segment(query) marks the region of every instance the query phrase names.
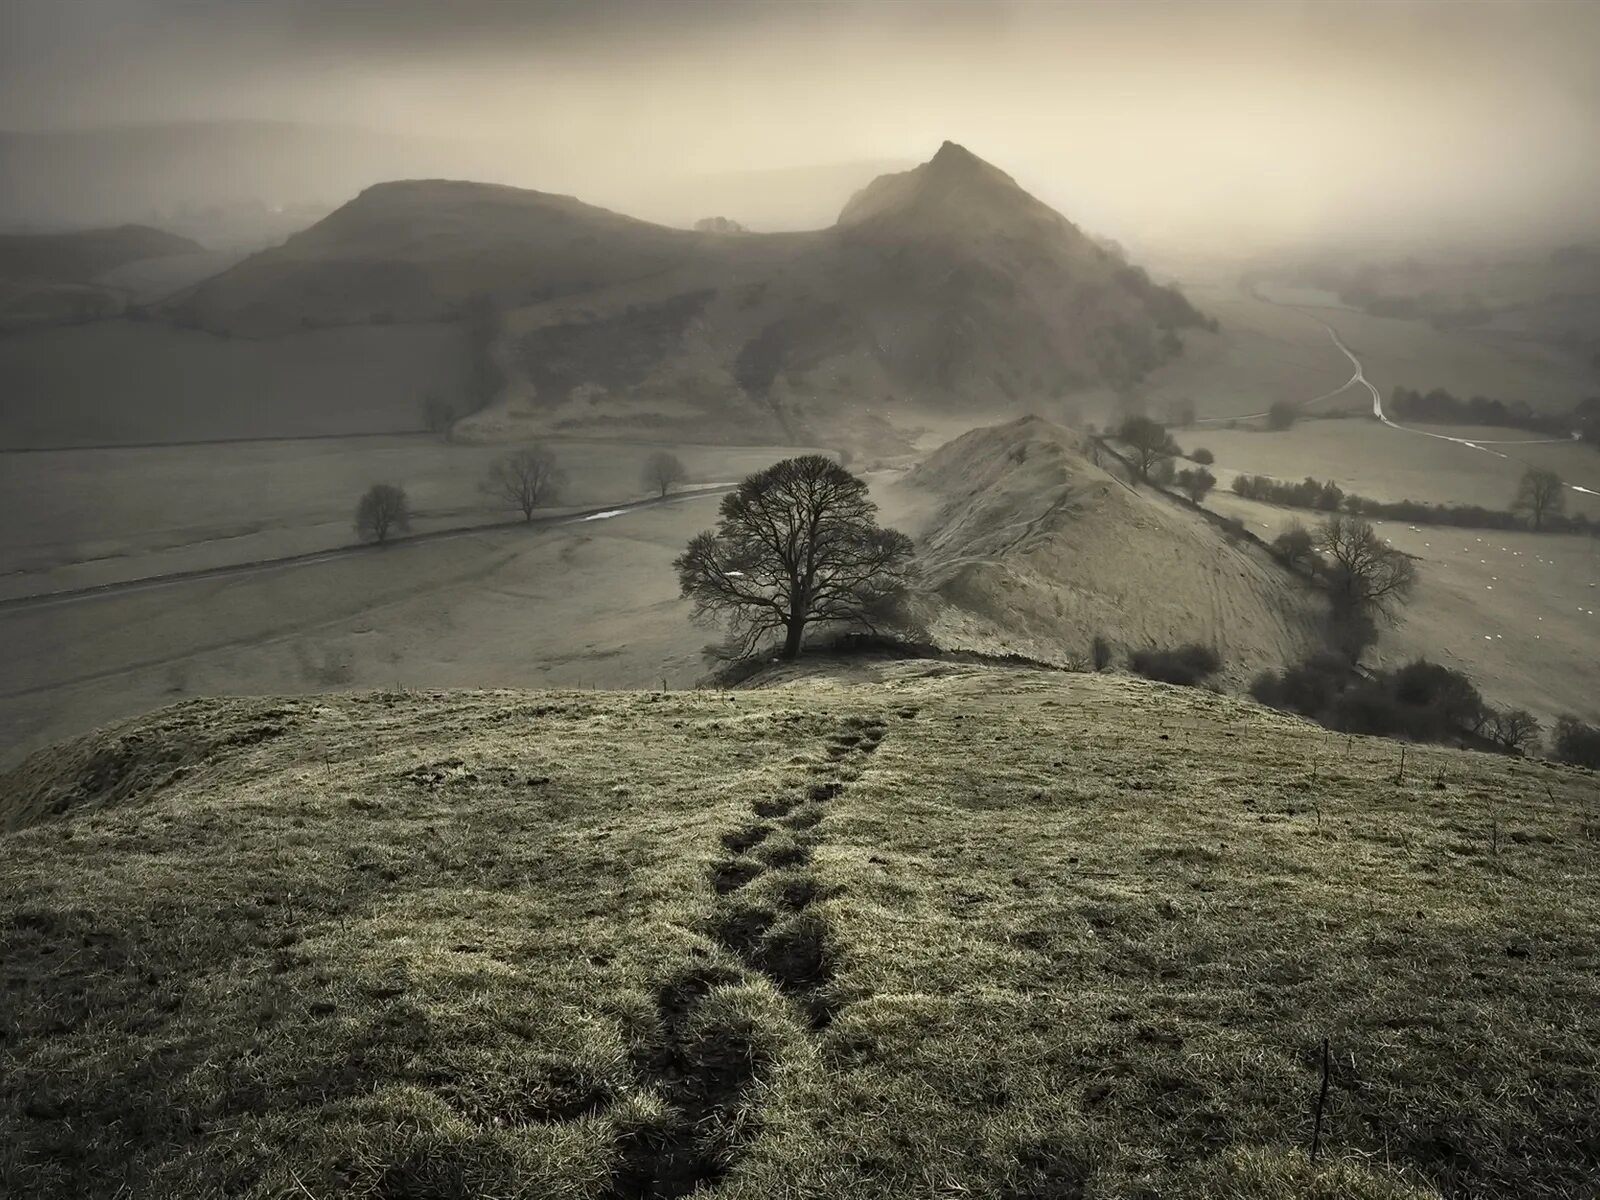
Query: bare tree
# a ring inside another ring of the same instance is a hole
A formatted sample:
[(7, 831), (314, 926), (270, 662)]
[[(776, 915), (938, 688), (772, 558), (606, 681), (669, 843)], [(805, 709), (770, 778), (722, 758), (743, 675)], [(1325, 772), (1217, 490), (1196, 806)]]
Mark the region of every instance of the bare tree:
[(675, 455), (666, 451), (657, 451), (648, 456), (643, 467), (642, 478), (646, 486), (657, 492), (663, 498), (673, 486), (683, 482), (687, 477), (687, 471), (681, 460)]
[(1495, 742), (1509, 750), (1531, 752), (1537, 748), (1541, 737), (1541, 727), (1539, 722), (1528, 710), (1507, 708), (1491, 712), (1488, 719), (1488, 734)]
[(521, 512), (525, 521), (531, 521), (535, 509), (553, 499), (565, 481), (565, 476), (552, 453), (542, 447), (533, 447), (512, 453), (492, 464), (483, 489)]
[(1132, 416), (1123, 421), (1116, 434), (1117, 439), (1128, 447), (1132, 454), (1133, 468), (1139, 479), (1148, 482), (1161, 463), (1168, 462), (1182, 452), (1163, 425), (1145, 416)]
[(423, 404), (423, 418), (425, 426), (430, 432), (444, 436), (448, 441), (455, 418), (455, 411), (449, 403), (436, 393), (430, 393), (425, 398)]
[(409, 531), (411, 513), (405, 491), (399, 487), (387, 484), (373, 484), (359, 501), (355, 519), (355, 531), (364, 538), (384, 545), (392, 533)]
[(1369, 522), (1356, 516), (1337, 514), (1329, 517), (1317, 532), (1317, 546), (1328, 561), (1324, 575), (1329, 594), (1335, 630), (1352, 631), (1340, 640), (1340, 647), (1355, 660), (1374, 635), (1379, 620), (1395, 621), (1398, 607), (1408, 598), (1416, 585), (1416, 567), (1410, 557), (1386, 544)]
[(1553, 471), (1530, 467), (1523, 474), (1512, 506), (1513, 511), (1526, 512), (1529, 516), (1534, 530), (1539, 531), (1546, 516), (1561, 514), (1564, 508), (1565, 497), (1562, 481)]
[(782, 658), (789, 661), (798, 656), (808, 624), (841, 622), (876, 629), (886, 608), (904, 591), (909, 576), (912, 541), (902, 533), (877, 526), (866, 484), (827, 457), (812, 455), (783, 460), (747, 478), (722, 501), (717, 529), (697, 535), (674, 563), (683, 596), (694, 601), (694, 618), (726, 620), (736, 655), (753, 655), (770, 634), (783, 636)]

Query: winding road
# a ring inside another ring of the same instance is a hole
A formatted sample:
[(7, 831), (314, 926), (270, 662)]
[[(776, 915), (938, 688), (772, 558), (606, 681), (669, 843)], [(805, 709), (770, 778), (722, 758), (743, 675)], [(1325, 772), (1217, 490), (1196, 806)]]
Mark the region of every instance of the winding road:
[[(1453, 443), (1503, 459), (1524, 461), (1514, 455), (1490, 448), (1496, 446), (1566, 444), (1577, 438), (1523, 439), (1471, 439), (1441, 434), (1400, 424), (1389, 417), (1385, 411), (1380, 391), (1365, 375), (1363, 363), (1344, 342), (1332, 325), (1296, 306), (1273, 301), (1252, 290), (1247, 294), (1256, 301), (1293, 311), (1321, 325), (1335, 346), (1352, 363), (1353, 374), (1344, 384), (1324, 394), (1296, 404), (1296, 408), (1303, 409), (1338, 395), (1356, 386), (1364, 387), (1371, 397), (1373, 416), (1388, 428), (1403, 432)], [(1231, 421), (1266, 418), (1267, 412), (1198, 420), (1195, 424), (1219, 424)], [(1600, 497), (1600, 490), (1563, 481), (1562, 486), (1571, 491), (1590, 496)]]

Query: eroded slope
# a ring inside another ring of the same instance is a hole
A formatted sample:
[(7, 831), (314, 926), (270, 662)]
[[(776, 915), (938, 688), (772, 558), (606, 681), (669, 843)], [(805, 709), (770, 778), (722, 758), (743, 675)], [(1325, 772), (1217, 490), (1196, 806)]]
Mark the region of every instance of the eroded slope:
[(1317, 644), (1322, 607), (1315, 594), (1258, 548), (1150, 488), (1136, 488), (1090, 461), (1091, 447), (1079, 434), (1035, 417), (971, 432), (940, 448), (901, 482), (891, 506), (921, 513), (916, 531), (927, 584), (940, 603), (931, 628), (942, 645), (991, 652), (1014, 652), (1054, 662), (1086, 657), (1097, 633), (1121, 651), (1198, 642), (1215, 647), (1224, 661), (1224, 677), (1239, 685), (1263, 669), (1298, 660)]

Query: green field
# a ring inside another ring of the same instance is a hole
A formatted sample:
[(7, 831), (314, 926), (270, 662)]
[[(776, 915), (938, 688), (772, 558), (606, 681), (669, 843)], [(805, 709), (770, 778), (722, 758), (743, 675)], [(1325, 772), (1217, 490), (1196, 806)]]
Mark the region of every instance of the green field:
[[(907, 664), (736, 693), (389, 693), (187, 705), (39, 758), (0, 783), (0, 819), (29, 827), (5, 836), (0, 881), (0, 1191), (16, 1196), (717, 1197), (1575, 1197), (1600, 1169), (1593, 1086), (1600, 1069), (1600, 789), (1593, 774), (1466, 752), (1410, 748), (1402, 780), (1394, 742), (1350, 740), (1228, 698), (1119, 678)], [(1319, 1167), (1307, 1164), (1325, 1038), (1332, 1064)]]

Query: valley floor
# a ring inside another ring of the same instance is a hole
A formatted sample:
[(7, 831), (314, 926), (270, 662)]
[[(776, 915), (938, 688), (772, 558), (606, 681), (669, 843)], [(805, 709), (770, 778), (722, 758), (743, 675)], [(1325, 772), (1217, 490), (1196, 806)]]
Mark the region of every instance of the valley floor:
[[(597, 1197), (1078, 1196), (1562, 1197), (1583, 1195), (1600, 1169), (1593, 1081), (1600, 1072), (1600, 787), (1592, 773), (1474, 753), (1406, 747), (1338, 736), (1232, 698), (1120, 678), (908, 662), (786, 673), (762, 688), (725, 693), (373, 693), (273, 700), (192, 702), (36, 758), (0, 782), (0, 837), (0, 1191), (17, 1195)], [(1306, 1163), (1326, 1038), (1331, 1074), (1320, 1167)]]

